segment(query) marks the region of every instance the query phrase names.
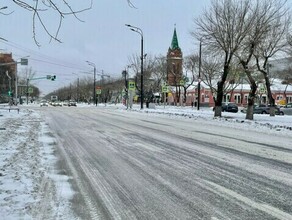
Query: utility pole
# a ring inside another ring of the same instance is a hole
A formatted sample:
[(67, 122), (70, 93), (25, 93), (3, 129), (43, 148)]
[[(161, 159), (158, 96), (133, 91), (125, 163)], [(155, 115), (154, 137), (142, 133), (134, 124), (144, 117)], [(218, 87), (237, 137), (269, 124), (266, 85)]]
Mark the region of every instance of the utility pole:
[(28, 106), (28, 101), (29, 93), (28, 88), (29, 90), (29, 78), (27, 78), (26, 92), (26, 98), (27, 104)]
[(77, 98), (76, 96), (77, 100), (77, 104), (79, 101), (79, 76), (77, 79)]
[(96, 95), (96, 65), (93, 63), (89, 61), (86, 61), (88, 64), (89, 65), (93, 67), (94, 67), (94, 72), (93, 87), (94, 87), (93, 90), (93, 101), (96, 106), (97, 106)]

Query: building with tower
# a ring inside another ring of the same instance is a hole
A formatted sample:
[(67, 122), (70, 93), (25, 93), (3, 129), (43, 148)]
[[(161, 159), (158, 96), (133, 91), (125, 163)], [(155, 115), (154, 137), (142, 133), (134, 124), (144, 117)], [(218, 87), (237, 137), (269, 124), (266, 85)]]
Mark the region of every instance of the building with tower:
[(179, 86), (180, 80), (182, 79), (183, 71), (182, 67), (183, 57), (182, 59), (183, 55), (181, 49), (179, 46), (177, 34), (176, 29), (175, 27), (172, 39), (171, 45), (168, 50), (167, 57), (167, 84), (171, 86)]

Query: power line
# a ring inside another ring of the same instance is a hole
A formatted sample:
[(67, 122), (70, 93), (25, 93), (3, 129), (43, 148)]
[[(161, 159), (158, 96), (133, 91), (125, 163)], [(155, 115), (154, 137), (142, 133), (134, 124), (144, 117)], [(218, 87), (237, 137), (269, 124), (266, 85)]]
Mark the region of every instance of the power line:
[[(75, 67), (75, 68), (84, 70), (84, 67), (79, 65), (74, 64), (66, 61), (61, 61), (63, 64), (58, 64), (56, 64), (60, 62), (60, 60), (61, 59), (57, 59), (46, 55), (41, 53), (24, 47), (16, 43), (9, 41), (4, 41), (3, 43), (7, 45), (30, 54), (30, 55), (34, 55), (41, 58), (51, 61), (52, 62), (48, 62), (48, 63), (61, 66), (63, 65), (66, 67)], [(43, 60), (39, 60), (37, 61), (41, 61)], [(66, 64), (64, 65), (64, 62)], [(30, 59), (32, 59), (31, 57)]]

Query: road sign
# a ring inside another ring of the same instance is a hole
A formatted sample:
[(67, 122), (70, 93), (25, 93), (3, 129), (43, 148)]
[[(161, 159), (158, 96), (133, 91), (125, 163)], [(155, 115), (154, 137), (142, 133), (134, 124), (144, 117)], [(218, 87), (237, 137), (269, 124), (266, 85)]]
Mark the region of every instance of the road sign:
[(128, 85), (129, 91), (135, 91), (135, 82), (133, 81), (129, 81)]
[(260, 87), (260, 92), (261, 94), (265, 94), (266, 92), (265, 86), (262, 84)]
[(185, 85), (185, 81), (183, 80), (184, 79), (180, 80), (180, 85), (183, 86)]
[(31, 94), (33, 93), (33, 88), (31, 87), (28, 88), (28, 93)]
[(28, 65), (28, 59), (24, 58), (21, 58), (21, 63), (20, 61), (21, 65)]
[(168, 91), (168, 85), (163, 85), (162, 87), (162, 91), (163, 93), (167, 93)]
[(96, 94), (99, 95), (102, 93), (102, 90), (100, 86), (96, 86)]

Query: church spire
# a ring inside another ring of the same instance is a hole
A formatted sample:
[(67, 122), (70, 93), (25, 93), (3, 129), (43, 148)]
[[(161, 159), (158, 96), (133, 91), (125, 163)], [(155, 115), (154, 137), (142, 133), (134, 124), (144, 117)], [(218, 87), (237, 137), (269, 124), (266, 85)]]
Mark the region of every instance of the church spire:
[(179, 47), (177, 35), (176, 31), (176, 27), (175, 26), (173, 36), (170, 49), (174, 50), (175, 49), (181, 49)]

